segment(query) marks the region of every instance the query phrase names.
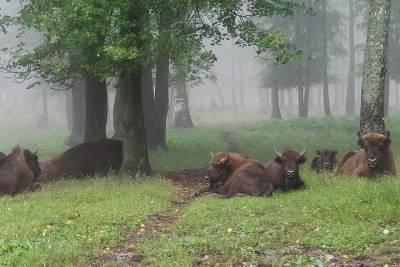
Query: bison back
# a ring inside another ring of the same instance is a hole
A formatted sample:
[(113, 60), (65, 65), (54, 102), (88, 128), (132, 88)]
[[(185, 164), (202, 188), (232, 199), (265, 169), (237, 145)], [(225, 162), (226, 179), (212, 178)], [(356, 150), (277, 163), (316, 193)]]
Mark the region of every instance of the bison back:
[(42, 182), (45, 182), (65, 177), (74, 177), (78, 178), (88, 176), (101, 175), (105, 175), (112, 171), (118, 171), (122, 163), (122, 142), (118, 140), (104, 139), (99, 141), (87, 142), (74, 147), (57, 156), (50, 159), (40, 165), (42, 172), (38, 180)]

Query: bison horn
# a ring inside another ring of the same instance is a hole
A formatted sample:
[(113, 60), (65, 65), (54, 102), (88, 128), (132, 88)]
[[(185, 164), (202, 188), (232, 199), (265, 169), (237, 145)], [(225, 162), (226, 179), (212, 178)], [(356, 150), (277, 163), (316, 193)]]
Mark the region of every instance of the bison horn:
[(210, 154), (213, 159), (214, 157), (214, 153), (210, 151)]
[(299, 154), (302, 156), (304, 156), (307, 150), (307, 146), (305, 145), (304, 144), (304, 148), (303, 151)]
[(277, 156), (281, 157), (282, 155), (282, 153), (278, 151), (275, 147), (273, 147), (274, 151), (275, 152)]

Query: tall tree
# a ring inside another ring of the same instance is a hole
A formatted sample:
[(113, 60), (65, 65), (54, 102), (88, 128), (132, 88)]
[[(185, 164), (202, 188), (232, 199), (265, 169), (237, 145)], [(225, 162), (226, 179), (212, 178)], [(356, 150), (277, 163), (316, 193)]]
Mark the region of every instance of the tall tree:
[(84, 140), (85, 125), (86, 115), (86, 93), (85, 86), (83, 82), (79, 82), (73, 86), (70, 90), (71, 90), (71, 102), (72, 124), (71, 131), (70, 135), (65, 142), (67, 145), (72, 146), (82, 143)]
[(328, 54), (328, 49), (327, 28), (327, 0), (321, 0), (321, 7), (322, 29), (322, 63), (323, 85), (323, 89), (324, 109), (326, 117), (331, 115), (330, 107), (329, 94), (328, 67), (328, 63), (329, 61)]
[(390, 16), (390, 0), (372, 0), (370, 3), (368, 19), (366, 49), (364, 59), (363, 78), (362, 82), (361, 97), (360, 128), (363, 133), (383, 132), (385, 130), (384, 115), (384, 89), (386, 69), (386, 58)]
[(355, 18), (354, 5), (353, 0), (348, 0), (348, 16), (349, 38), (349, 65), (347, 81), (346, 102), (345, 113), (348, 117), (354, 115), (355, 109), (355, 42), (354, 38), (355, 24)]

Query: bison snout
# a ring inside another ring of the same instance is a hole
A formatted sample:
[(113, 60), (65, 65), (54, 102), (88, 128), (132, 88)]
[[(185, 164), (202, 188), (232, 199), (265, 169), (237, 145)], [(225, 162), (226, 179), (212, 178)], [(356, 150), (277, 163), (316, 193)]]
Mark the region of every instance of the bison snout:
[(288, 178), (294, 178), (295, 176), (295, 171), (293, 170), (288, 170), (287, 173)]
[(331, 166), (329, 166), (329, 162), (324, 162), (323, 166), (326, 170), (327, 169)]
[(375, 158), (368, 158), (368, 165), (371, 169), (372, 168), (376, 167), (377, 163), (377, 159)]

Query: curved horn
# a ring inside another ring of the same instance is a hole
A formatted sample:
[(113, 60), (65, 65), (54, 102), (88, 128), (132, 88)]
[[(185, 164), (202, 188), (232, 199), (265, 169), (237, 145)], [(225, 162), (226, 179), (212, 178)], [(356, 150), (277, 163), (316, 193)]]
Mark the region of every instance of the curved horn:
[(302, 156), (304, 156), (307, 150), (307, 146), (305, 145), (304, 144), (304, 148), (303, 151), (299, 154)]
[(274, 145), (273, 149), (277, 156), (281, 157), (282, 155), (283, 154), (279, 152), (275, 147)]

